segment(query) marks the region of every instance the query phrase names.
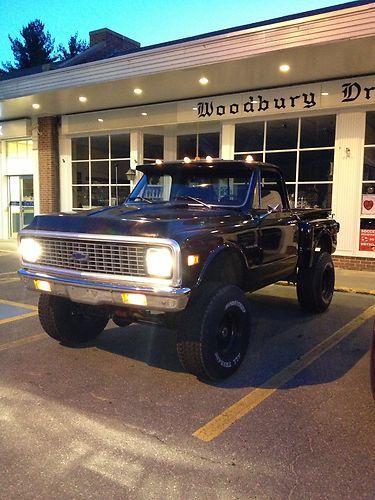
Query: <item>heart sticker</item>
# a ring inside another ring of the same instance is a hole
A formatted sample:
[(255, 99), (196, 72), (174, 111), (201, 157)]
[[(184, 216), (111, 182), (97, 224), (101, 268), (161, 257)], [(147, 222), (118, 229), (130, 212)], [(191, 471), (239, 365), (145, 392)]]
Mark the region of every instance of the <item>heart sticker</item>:
[(374, 204), (375, 203), (371, 200), (364, 200), (363, 205), (365, 209), (369, 211), (373, 208)]

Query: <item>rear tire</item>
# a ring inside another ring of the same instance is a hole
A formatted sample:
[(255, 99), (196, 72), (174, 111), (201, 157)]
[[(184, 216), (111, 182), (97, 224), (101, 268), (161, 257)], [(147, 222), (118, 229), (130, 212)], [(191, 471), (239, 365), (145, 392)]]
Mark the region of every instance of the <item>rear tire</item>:
[(331, 255), (326, 252), (322, 252), (317, 257), (312, 268), (303, 269), (299, 269), (297, 279), (297, 295), (300, 306), (307, 311), (320, 313), (325, 311), (329, 306), (332, 300), (334, 290), (335, 278), (334, 267)]
[(203, 379), (219, 380), (227, 377), (236, 371), (243, 360), (248, 346), (250, 331), (250, 311), (248, 302), (245, 295), (240, 288), (232, 285), (227, 286), (217, 283), (207, 283), (202, 285), (199, 291), (191, 299), (183, 315), (177, 333), (177, 353), (182, 366), (189, 372)]
[(65, 344), (73, 344), (86, 342), (95, 338), (103, 331), (108, 322), (108, 315), (101, 313), (98, 309), (93, 306), (88, 306), (72, 302), (68, 299), (51, 295), (41, 294), (39, 298), (38, 307), (39, 320), (46, 333), (51, 337)]

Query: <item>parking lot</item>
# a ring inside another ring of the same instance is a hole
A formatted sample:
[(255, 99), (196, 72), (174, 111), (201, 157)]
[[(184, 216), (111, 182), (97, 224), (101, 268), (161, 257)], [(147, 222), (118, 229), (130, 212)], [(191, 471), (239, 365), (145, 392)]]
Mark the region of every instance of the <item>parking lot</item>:
[(374, 296), (337, 292), (328, 312), (321, 315), (306, 314), (298, 307), (294, 287), (274, 285), (249, 296), (253, 313), (250, 349), (239, 371), (219, 385), (203, 382), (184, 372), (178, 363), (173, 333), (165, 329), (135, 324), (120, 329), (111, 322), (97, 340), (79, 348), (67, 348), (49, 338), (41, 329), (36, 313), (37, 295), (23, 289), (16, 276), (17, 258), (13, 252), (0, 251), (0, 349), (1, 379), (0, 386), (1, 498), (124, 498), (229, 499), (372, 498), (375, 490), (375, 405), (370, 392), (369, 373), (369, 345), (375, 311)]

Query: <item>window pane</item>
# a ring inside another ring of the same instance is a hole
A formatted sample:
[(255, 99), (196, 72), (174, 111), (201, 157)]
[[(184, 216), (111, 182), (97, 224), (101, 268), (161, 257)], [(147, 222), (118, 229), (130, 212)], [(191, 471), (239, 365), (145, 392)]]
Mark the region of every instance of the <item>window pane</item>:
[[(251, 155), (254, 161), (263, 161), (263, 153), (251, 153)], [(235, 155), (234, 159), (239, 160), (246, 160), (246, 157), (249, 155), (246, 153), (242, 153), (244, 154), (235, 154)]]
[(88, 162), (81, 162), (77, 163), (72, 163), (72, 183), (75, 184), (88, 184), (89, 182), (89, 166)]
[(302, 151), (300, 154), (299, 181), (325, 181), (332, 180), (333, 172), (333, 166), (334, 150), (322, 150), (320, 151)]
[(297, 139), (298, 123), (298, 119), (292, 119), (288, 120), (279, 120), (267, 122), (267, 131), (266, 150), (274, 150), (293, 149), (297, 147)]
[(285, 152), (281, 153), (266, 153), (266, 162), (276, 165), (280, 167), (283, 173), (284, 177), (286, 181), (292, 182), (296, 181), (296, 164), (297, 152)]
[(191, 134), (187, 135), (183, 135), (177, 136), (177, 158), (182, 159), (187, 156), (187, 157), (194, 158), (196, 155), (196, 144), (197, 146), (196, 134)]
[(130, 191), (130, 187), (128, 186), (117, 186), (111, 188), (111, 205), (115, 205), (123, 203), (127, 196), (129, 195)]
[(93, 186), (91, 189), (91, 204), (93, 207), (98, 206), (108, 206), (109, 204), (109, 187), (107, 186)]
[(94, 184), (109, 184), (109, 162), (107, 161), (94, 161), (92, 162), (91, 163), (91, 183)]
[(364, 153), (364, 163), (363, 180), (375, 180), (375, 148), (365, 148)]
[(108, 159), (109, 157), (109, 137), (107, 136), (98, 136), (94, 137), (91, 137), (91, 158), (94, 159)]
[(291, 208), (296, 208), (295, 199), (295, 195), (296, 185), (294, 184), (288, 184), (286, 185), (289, 203)]
[(365, 141), (365, 145), (370, 144), (374, 145), (375, 143), (375, 112), (369, 112), (367, 113), (366, 114), (366, 126)]
[(73, 208), (89, 208), (89, 189), (88, 187), (78, 186), (74, 186), (73, 189)]
[(117, 160), (111, 162), (111, 183), (114, 184), (125, 184), (130, 183), (126, 174), (130, 167), (130, 160)]
[(83, 137), (79, 138), (73, 138), (72, 141), (72, 160), (88, 160), (89, 158), (89, 138), (87, 137)]
[(111, 158), (130, 158), (130, 134), (117, 134), (115, 135), (111, 135)]
[(307, 185), (299, 184), (298, 191), (297, 208), (330, 208), (332, 200), (332, 184), (319, 184)]
[(363, 183), (362, 188), (362, 194), (368, 194), (372, 195), (375, 194), (375, 183)]
[(150, 134), (144, 134), (144, 158), (158, 159), (162, 159), (164, 156), (164, 137), (160, 135)]
[(335, 134), (335, 127), (336, 119), (335, 115), (329, 115), (327, 116), (301, 118), (301, 135), (300, 148), (312, 148), (334, 146)]
[(258, 151), (263, 150), (264, 124), (264, 122), (256, 122), (254, 123), (250, 123), (236, 124), (235, 129), (235, 152), (252, 151)]
[(210, 156), (214, 158), (219, 158), (219, 149), (220, 135), (217, 131), (213, 133), (209, 133), (199, 134), (198, 138), (199, 144), (198, 157), (205, 158), (206, 156)]

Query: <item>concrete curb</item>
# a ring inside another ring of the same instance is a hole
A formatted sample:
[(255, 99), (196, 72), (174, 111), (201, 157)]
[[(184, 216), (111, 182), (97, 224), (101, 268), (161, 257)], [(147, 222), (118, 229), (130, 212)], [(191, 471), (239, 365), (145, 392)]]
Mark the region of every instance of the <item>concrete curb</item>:
[[(335, 292), (351, 293), (375, 296), (375, 290), (370, 290), (357, 288), (353, 288), (341, 286), (335, 286)], [(281, 281), (275, 283), (282, 286), (295, 286), (295, 284), (291, 282)]]

